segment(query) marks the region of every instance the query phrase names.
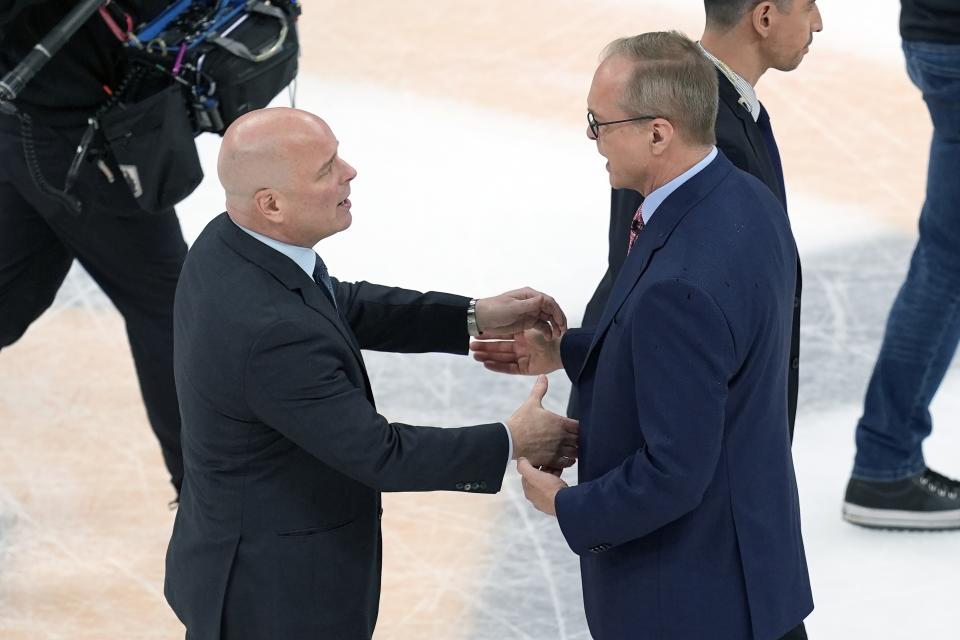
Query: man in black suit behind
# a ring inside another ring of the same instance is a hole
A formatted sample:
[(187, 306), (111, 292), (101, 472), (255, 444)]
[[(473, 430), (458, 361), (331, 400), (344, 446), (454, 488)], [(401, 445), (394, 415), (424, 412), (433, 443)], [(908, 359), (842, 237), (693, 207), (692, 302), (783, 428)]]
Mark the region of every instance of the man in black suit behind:
[[(822, 20), (815, 0), (705, 0), (706, 24), (700, 43), (701, 50), (717, 69), (719, 84), (719, 106), (715, 129), (718, 147), (736, 167), (753, 175), (765, 183), (787, 210), (781, 162), (767, 112), (756, 97), (754, 86), (768, 69), (790, 71), (798, 67), (808, 50), (814, 33), (822, 30)], [(594, 326), (599, 319), (613, 285), (626, 257), (630, 223), (643, 200), (640, 194), (630, 189), (613, 189), (609, 235), (608, 269), (586, 307), (582, 324), (586, 327)], [(791, 439), (795, 422), (798, 386), (801, 273), (798, 261), (788, 379), (788, 414)], [(576, 387), (573, 388), (567, 414), (576, 418), (580, 410)]]
[(182, 410), (185, 481), (167, 557), (165, 595), (192, 639), (370, 639), (376, 622), (381, 571), (380, 492), (445, 490), (484, 493), (498, 492), (509, 457), (524, 456), (549, 467), (570, 466), (576, 455), (576, 422), (544, 410), (539, 402), (546, 390), (546, 378), (539, 379), (529, 400), (505, 423), (446, 429), (392, 424), (377, 413), (360, 350), (466, 353), (470, 334), (516, 332), (532, 326), (558, 336), (567, 322), (552, 298), (526, 288), (479, 301), (443, 293), (426, 293), (332, 279), (312, 246), (351, 225), (350, 183), (357, 173), (338, 156), (336, 138), (321, 118), (291, 108), (255, 111), (237, 120), (225, 134), (217, 170), (226, 192), (228, 210), (209, 224), (188, 254), (177, 290), (174, 313), (175, 375)]

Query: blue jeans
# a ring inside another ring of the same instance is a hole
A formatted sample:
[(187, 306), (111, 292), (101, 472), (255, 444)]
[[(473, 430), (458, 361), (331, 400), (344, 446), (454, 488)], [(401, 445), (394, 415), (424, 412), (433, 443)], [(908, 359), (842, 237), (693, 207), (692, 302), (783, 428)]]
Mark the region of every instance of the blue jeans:
[(928, 407), (949, 366), (960, 340), (960, 45), (913, 42), (903, 43), (909, 77), (921, 91), (935, 127), (930, 150), (926, 195), (919, 222), (919, 238), (911, 260), (909, 271), (890, 312), (881, 349), (866, 394), (864, 411), (856, 430), (857, 451), (853, 472), (855, 478), (871, 480), (898, 480), (920, 472), (925, 466), (921, 444), (933, 428)]

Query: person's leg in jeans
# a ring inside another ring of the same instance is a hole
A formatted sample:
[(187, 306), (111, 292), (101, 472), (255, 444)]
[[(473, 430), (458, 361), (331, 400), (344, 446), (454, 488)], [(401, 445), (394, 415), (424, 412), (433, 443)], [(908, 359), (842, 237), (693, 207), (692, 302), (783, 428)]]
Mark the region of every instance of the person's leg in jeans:
[[(907, 275), (890, 312), (881, 349), (866, 394), (864, 411), (856, 430), (857, 453), (845, 507), (848, 520), (867, 525), (916, 528), (960, 526), (960, 504), (960, 484), (926, 470), (921, 444), (933, 429), (929, 406), (943, 379), (960, 341), (960, 45), (909, 43), (903, 44), (910, 77), (922, 92), (934, 125), (930, 154), (925, 203), (920, 216), (919, 235)], [(882, 511), (897, 511), (921, 515), (887, 521)], [(857, 515), (869, 518), (870, 514), (855, 507), (878, 511), (878, 521), (857, 521)], [(871, 484), (879, 493), (871, 496)]]

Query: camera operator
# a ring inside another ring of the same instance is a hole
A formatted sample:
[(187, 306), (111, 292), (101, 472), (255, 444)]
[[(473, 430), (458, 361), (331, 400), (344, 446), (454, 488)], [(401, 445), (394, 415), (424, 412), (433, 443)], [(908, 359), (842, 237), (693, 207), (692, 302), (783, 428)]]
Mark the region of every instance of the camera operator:
[[(25, 87), (14, 103), (21, 115), (0, 114), (0, 278), (0, 349), (16, 342), (52, 302), (74, 259), (86, 269), (123, 316), (149, 421), (159, 441), (172, 483), (179, 494), (183, 473), (180, 442), (180, 421), (172, 367), (172, 310), (175, 286), (187, 250), (173, 207), (147, 212), (137, 204), (116, 164), (95, 136), (69, 193), (80, 202), (79, 211), (53, 192), (62, 189), (89, 119), (112, 96), (125, 73), (122, 41), (103, 17), (95, 12)], [(0, 9), (0, 75), (9, 72), (77, 4), (72, 0), (16, 0)], [(124, 0), (113, 4), (138, 23), (157, 17), (169, 3), (164, 0)]]

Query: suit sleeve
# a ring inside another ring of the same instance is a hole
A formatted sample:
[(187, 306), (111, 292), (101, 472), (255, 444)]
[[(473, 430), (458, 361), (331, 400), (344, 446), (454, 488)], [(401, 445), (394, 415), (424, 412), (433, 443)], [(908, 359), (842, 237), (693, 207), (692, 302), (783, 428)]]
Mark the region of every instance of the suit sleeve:
[[(558, 492), (555, 500), (559, 525), (571, 549), (578, 554), (616, 546), (646, 535), (690, 512), (699, 504), (718, 463), (723, 432), (728, 383), (736, 368), (734, 343), (727, 320), (710, 296), (695, 285), (681, 280), (672, 280), (652, 285), (643, 293), (629, 326), (634, 372), (633, 397), (623, 399), (636, 404), (637, 427), (642, 433), (646, 445), (602, 477)], [(603, 430), (609, 427), (598, 423), (591, 428)]]
[(469, 339), (466, 322), (466, 314), (469, 298), (445, 293), (431, 292), (424, 293), (395, 287), (389, 287), (363, 282), (351, 283), (335, 281), (338, 303), (361, 347), (369, 350), (403, 353), (415, 353), (436, 352), (458, 354), (467, 354)]
[(345, 342), (333, 331), (325, 333), (299, 322), (282, 320), (264, 329), (251, 349), (245, 369), (244, 392), (250, 407), (259, 420), (275, 429), (322, 462), (366, 485), (384, 491), (460, 490), (466, 482), (480, 492), (496, 493), (501, 485), (508, 453), (508, 437), (502, 423), (459, 428), (422, 427), (391, 423), (378, 414), (362, 388), (347, 377), (344, 358), (352, 358)]
[(593, 339), (594, 330), (581, 328), (567, 331), (563, 336), (560, 343), (561, 357), (564, 369), (571, 381), (575, 380), (583, 365)]

